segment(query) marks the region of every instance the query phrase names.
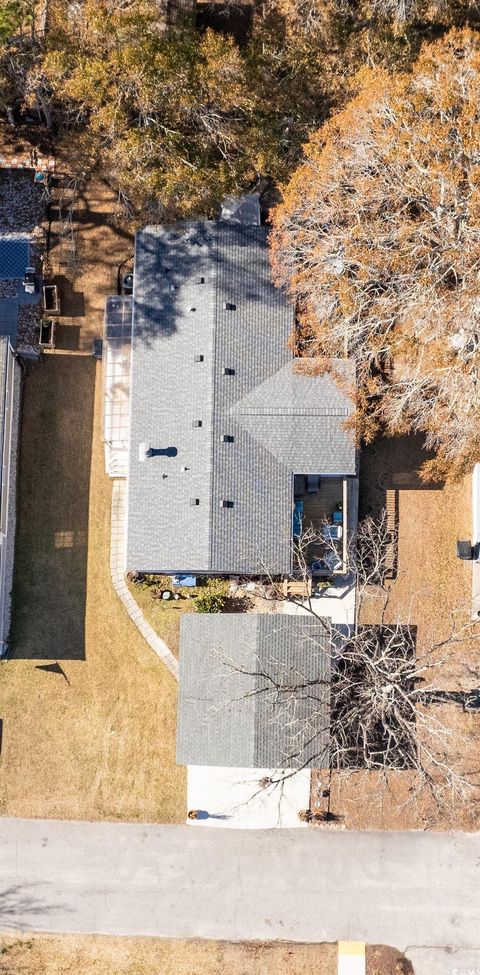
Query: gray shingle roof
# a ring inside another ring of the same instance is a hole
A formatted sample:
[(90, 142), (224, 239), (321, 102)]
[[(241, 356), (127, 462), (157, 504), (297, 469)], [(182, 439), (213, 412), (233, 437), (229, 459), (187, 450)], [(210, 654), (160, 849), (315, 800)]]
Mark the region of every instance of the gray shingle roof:
[(238, 614), (198, 615), (186, 614), (182, 617), (177, 732), (177, 760), (178, 764), (254, 768), (281, 768), (324, 767), (328, 762), (330, 711), (330, 656), (328, 652), (328, 634), (322, 622), (311, 617), (279, 614)]
[[(328, 376), (307, 377), (297, 374), (287, 342), (294, 320), (293, 311), (271, 277), (265, 228), (209, 221), (168, 229), (153, 226), (138, 233), (136, 242), (132, 362), (130, 446), (128, 485), (127, 568), (143, 571), (180, 571), (234, 573), (288, 572), (291, 568), (292, 473), (354, 474), (356, 449), (342, 425), (351, 408), (348, 400)], [(147, 461), (139, 461), (139, 447), (143, 442), (155, 449)]]

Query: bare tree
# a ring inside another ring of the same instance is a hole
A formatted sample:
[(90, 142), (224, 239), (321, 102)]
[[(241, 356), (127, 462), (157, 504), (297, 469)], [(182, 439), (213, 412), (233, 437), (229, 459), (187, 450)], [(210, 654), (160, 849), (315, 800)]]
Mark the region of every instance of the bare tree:
[[(384, 513), (376, 520), (370, 517), (361, 522), (349, 545), (347, 570), (351, 575), (357, 593), (355, 619), (349, 628), (333, 627), (328, 619), (322, 620), (322, 635), (295, 671), (278, 665), (274, 658), (248, 672), (255, 681), (253, 693), (262, 698), (262, 705), (272, 713), (272, 735), (281, 727), (282, 741), (288, 744), (278, 768), (258, 788), (273, 790), (303, 768), (308, 767), (323, 755), (326, 722), (324, 690), (326, 655), (331, 669), (329, 730), (330, 740), (328, 769), (344, 779), (359, 771), (376, 773), (378, 798), (390, 787), (394, 773), (407, 773), (409, 783), (408, 802), (416, 803), (426, 798), (433, 803), (437, 815), (443, 815), (459, 801), (466, 803), (477, 795), (478, 769), (465, 767), (468, 743), (447, 721), (454, 708), (475, 709), (480, 703), (480, 666), (470, 665), (471, 649), (478, 649), (479, 631), (475, 623), (460, 623), (455, 612), (448, 633), (417, 650), (416, 629), (409, 619), (397, 619), (391, 609), (392, 588), (387, 577), (388, 570), (387, 547), (396, 543)], [(307, 551), (312, 541), (313, 532), (299, 542), (297, 557), (300, 572), (309, 573)], [(304, 600), (303, 608), (315, 615), (321, 615), (317, 599)], [(244, 673), (232, 660), (223, 660), (223, 666)], [(372, 599), (375, 604), (375, 622), (366, 622), (367, 610), (372, 617)], [(278, 598), (274, 588), (265, 598)], [(444, 686), (446, 672), (450, 688)], [(288, 737), (283, 723), (288, 722)]]

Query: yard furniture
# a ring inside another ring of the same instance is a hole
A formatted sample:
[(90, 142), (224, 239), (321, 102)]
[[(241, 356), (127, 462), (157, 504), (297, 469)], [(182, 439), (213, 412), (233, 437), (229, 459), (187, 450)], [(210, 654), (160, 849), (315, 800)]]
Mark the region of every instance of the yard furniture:
[(308, 494), (315, 494), (319, 493), (320, 489), (320, 475), (309, 474), (305, 476), (306, 488)]
[(313, 575), (326, 572), (329, 574), (343, 570), (343, 563), (341, 558), (336, 552), (332, 551), (327, 554), (322, 558), (312, 562), (310, 568)]
[(334, 524), (342, 524), (343, 522), (343, 513), (341, 510), (337, 510), (335, 511), (334, 511), (332, 516), (332, 520)]
[(303, 500), (297, 500), (294, 505), (293, 516), (293, 535), (294, 539), (300, 539), (302, 532), (302, 527), (304, 511), (304, 504)]
[(339, 540), (343, 537), (343, 528), (341, 524), (327, 524), (322, 526), (322, 536), (324, 540), (328, 542), (332, 541)]
[(36, 276), (34, 267), (27, 267), (22, 282), (25, 292), (25, 293), (34, 295), (36, 292)]
[(284, 579), (283, 586), (283, 594), (285, 598), (294, 597), (304, 599), (311, 597), (312, 593), (312, 581), (310, 577), (306, 579), (301, 579), (301, 580), (289, 578)]

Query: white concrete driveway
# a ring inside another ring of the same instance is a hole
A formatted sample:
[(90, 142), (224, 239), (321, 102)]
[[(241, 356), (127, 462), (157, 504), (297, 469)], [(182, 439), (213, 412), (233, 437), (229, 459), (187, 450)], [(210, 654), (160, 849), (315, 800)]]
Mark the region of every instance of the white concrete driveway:
[(480, 969), (480, 835), (419, 832), (354, 832), (317, 829), (299, 830), (200, 830), (192, 827), (2, 819), (0, 823), (0, 926), (4, 929), (230, 939), (277, 939), (307, 941), (357, 940), (394, 945), (416, 960), (416, 975), (453, 975), (455, 969)]

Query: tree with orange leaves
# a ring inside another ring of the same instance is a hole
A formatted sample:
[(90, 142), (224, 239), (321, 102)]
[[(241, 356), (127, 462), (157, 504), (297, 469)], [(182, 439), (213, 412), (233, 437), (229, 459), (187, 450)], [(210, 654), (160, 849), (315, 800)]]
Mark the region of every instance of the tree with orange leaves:
[(458, 477), (480, 458), (480, 112), (480, 38), (469, 30), (452, 30), (440, 41), (425, 47), (411, 74), (392, 77), (382, 70), (365, 70), (359, 80), (359, 93), (347, 107), (312, 136), (305, 149), (305, 159), (285, 188), (283, 203), (275, 210), (271, 238), (273, 266), (278, 283), (287, 286), (298, 305), (306, 354), (322, 356), (350, 355), (357, 362), (357, 429), (366, 442), (383, 429), (391, 434), (421, 431), (437, 456), (422, 469), (425, 477)]

